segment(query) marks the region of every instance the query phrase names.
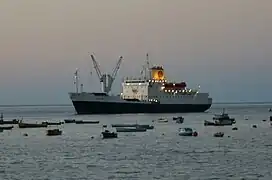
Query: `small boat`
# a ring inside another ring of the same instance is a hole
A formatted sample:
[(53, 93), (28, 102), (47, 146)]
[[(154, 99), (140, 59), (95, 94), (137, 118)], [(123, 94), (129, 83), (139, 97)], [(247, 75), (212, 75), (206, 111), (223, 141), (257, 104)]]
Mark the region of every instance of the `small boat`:
[(224, 110), (223, 108), (223, 113), (218, 115), (216, 114), (213, 118), (213, 122), (205, 120), (204, 123), (205, 126), (227, 126), (235, 124), (236, 122), (234, 118), (230, 118), (228, 114), (226, 114)]
[(42, 124), (53, 125), (61, 125), (63, 123), (61, 122), (49, 122), (46, 121), (42, 122)]
[(16, 119), (10, 120), (8, 120), (4, 121), (4, 117), (2, 112), (1, 114), (0, 119), (0, 124), (18, 124), (19, 122), (20, 121)]
[(76, 124), (99, 124), (99, 121), (88, 121), (78, 120), (80, 121), (75, 121)]
[(176, 123), (182, 124), (184, 122), (184, 118), (182, 117), (178, 117), (180, 118), (176, 119)]
[(234, 124), (232, 121), (227, 120), (215, 121), (213, 122), (205, 120), (204, 123), (205, 126), (230, 126)]
[(237, 127), (233, 127), (232, 130), (238, 130), (238, 128)]
[(272, 116), (269, 117), (270, 121), (272, 121)]
[(113, 124), (110, 126), (115, 127), (140, 127), (148, 129), (154, 129), (154, 126), (150, 125), (142, 124)]
[(224, 108), (222, 114), (215, 114), (213, 118), (213, 120), (218, 120), (219, 121), (224, 120), (228, 120), (234, 123), (235, 123), (235, 119), (234, 118), (230, 118), (228, 114), (224, 112), (226, 111), (225, 110)]
[(252, 125), (252, 128), (257, 128), (257, 125)]
[(116, 138), (117, 138), (117, 133), (113, 132), (108, 131), (110, 130), (105, 130), (105, 131), (101, 133), (103, 137), (103, 139)]
[(138, 127), (117, 127), (116, 130), (118, 132), (145, 132), (148, 130), (146, 128)]
[(222, 132), (218, 132), (214, 134), (214, 137), (223, 137), (224, 135), (224, 133)]
[(49, 136), (53, 136), (62, 135), (62, 131), (58, 129), (50, 129), (52, 130), (47, 130), (47, 134), (45, 135)]
[(159, 117), (158, 122), (163, 123), (169, 122), (168, 121), (168, 119), (166, 118), (160, 118)]
[(20, 127), (18, 128), (45, 128), (49, 125), (46, 124), (28, 123), (19, 122), (18, 126)]
[(152, 125), (138, 125), (137, 127), (148, 129), (154, 129), (154, 126)]
[(14, 126), (0, 126), (0, 129), (5, 130), (9, 130), (13, 129)]
[(179, 133), (177, 133), (181, 136), (197, 136), (198, 134), (195, 130), (194, 132), (192, 128), (179, 128)]
[(172, 120), (176, 120), (175, 121), (179, 119), (185, 119), (181, 116), (176, 116), (172, 118), (174, 119)]
[(15, 119), (11, 120), (9, 120), (3, 121), (5, 120), (0, 120), (0, 124), (18, 124), (19, 122), (19, 120)]
[(64, 122), (67, 123), (75, 123), (76, 122), (75, 119), (64, 119)]

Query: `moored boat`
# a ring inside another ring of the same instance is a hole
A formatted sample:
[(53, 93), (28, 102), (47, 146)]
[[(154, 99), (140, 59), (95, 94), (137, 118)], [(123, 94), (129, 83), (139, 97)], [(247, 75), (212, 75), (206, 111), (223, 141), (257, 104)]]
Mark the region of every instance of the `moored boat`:
[(164, 123), (168, 122), (168, 119), (166, 118), (159, 118), (158, 121), (160, 123)]
[(0, 126), (0, 129), (5, 130), (9, 130), (13, 129), (14, 126)]
[(62, 131), (58, 129), (49, 129), (48, 131), (47, 129), (47, 134), (45, 135), (50, 136), (55, 136), (62, 135)]
[(45, 124), (31, 123), (23, 123), (22, 121), (18, 123), (19, 128), (45, 128), (49, 125)]
[(88, 121), (78, 120), (80, 121), (75, 121), (76, 124), (99, 124), (99, 121)]
[(110, 126), (115, 127), (140, 127), (148, 129), (154, 129), (154, 126), (145, 124), (113, 124)]
[(10, 120), (4, 120), (3, 112), (2, 114), (1, 112), (0, 120), (0, 124), (18, 124), (19, 122), (20, 121), (16, 119)]
[(148, 130), (146, 128), (138, 127), (132, 128), (134, 127), (117, 127), (116, 130), (118, 132), (145, 132)]
[(218, 133), (214, 133), (214, 137), (223, 137), (224, 135), (224, 133), (222, 132), (216, 132)]
[(182, 124), (184, 122), (184, 118), (183, 117), (179, 117), (176, 119), (176, 123)]
[(18, 124), (19, 122), (19, 120), (15, 119), (11, 120), (0, 121), (0, 124)]
[(103, 139), (116, 138), (117, 138), (117, 133), (113, 132), (108, 131), (110, 130), (106, 130), (101, 133), (103, 137)]
[(64, 122), (67, 123), (75, 123), (77, 121), (74, 119), (64, 119)]
[(229, 126), (235, 124), (236, 122), (234, 118), (230, 118), (228, 114), (224, 112), (226, 111), (223, 108), (223, 113), (218, 115), (219, 114), (215, 114), (213, 118), (213, 122), (205, 120), (204, 123), (205, 126)]
[(60, 125), (64, 123), (60, 122), (49, 122), (46, 121), (42, 122), (42, 124), (53, 125)]
[(227, 120), (215, 121), (213, 122), (205, 120), (204, 123), (205, 126), (230, 126), (234, 124), (232, 121)]
[(184, 128), (179, 128), (179, 130), (178, 134), (181, 136), (196, 136), (199, 134), (191, 128), (186, 128), (188, 127)]
[(174, 119), (172, 120), (184, 119), (182, 116), (176, 116), (172, 118)]

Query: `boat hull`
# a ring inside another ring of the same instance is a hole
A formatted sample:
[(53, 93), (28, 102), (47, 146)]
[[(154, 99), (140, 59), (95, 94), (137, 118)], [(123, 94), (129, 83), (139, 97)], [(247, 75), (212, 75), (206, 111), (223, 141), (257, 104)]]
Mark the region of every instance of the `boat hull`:
[(72, 101), (74, 107), (78, 115), (79, 114), (123, 114), (144, 113), (183, 113), (200, 112), (204, 112), (208, 110), (211, 106), (212, 105), (211, 103), (207, 104), (159, 104), (137, 103), (132, 103), (112, 102), (90, 101)]
[(14, 126), (0, 126), (0, 129), (5, 130), (9, 130), (13, 129)]

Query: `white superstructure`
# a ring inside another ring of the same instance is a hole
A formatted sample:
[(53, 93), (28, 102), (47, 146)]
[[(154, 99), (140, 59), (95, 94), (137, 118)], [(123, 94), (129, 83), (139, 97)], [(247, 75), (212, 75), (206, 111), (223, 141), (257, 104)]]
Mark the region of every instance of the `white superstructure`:
[(165, 76), (163, 67), (157, 66), (150, 69), (151, 78), (147, 79), (125, 79), (121, 86), (123, 90), (121, 94), (121, 98), (126, 100), (131, 99), (136, 99), (140, 101), (150, 102), (154, 102), (154, 103), (158, 102), (161, 104), (200, 104), (204, 103), (204, 104), (208, 103), (209, 95), (208, 93), (200, 93), (199, 90), (195, 90), (187, 88), (185, 82), (177, 83), (172, 83), (168, 82)]

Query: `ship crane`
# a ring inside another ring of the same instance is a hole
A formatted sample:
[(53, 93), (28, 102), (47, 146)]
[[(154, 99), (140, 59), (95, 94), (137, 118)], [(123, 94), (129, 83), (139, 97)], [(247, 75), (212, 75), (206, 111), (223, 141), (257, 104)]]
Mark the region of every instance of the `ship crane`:
[(114, 68), (112, 73), (111, 75), (106, 73), (104, 74), (101, 73), (99, 65), (95, 59), (94, 55), (93, 54), (89, 54), (89, 55), (91, 58), (95, 69), (102, 86), (102, 92), (107, 93), (107, 94), (110, 93), (112, 86), (113, 83), (116, 77), (117, 73), (120, 68), (120, 66), (123, 58), (121, 55), (117, 63), (115, 68)]

